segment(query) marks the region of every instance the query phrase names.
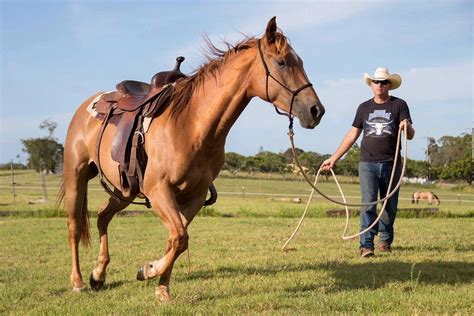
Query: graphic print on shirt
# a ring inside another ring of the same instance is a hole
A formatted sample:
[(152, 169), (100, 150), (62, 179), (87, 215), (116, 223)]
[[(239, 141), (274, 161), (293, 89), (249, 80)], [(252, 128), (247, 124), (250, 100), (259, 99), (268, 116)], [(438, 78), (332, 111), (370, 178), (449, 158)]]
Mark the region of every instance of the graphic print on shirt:
[(380, 137), (385, 137), (393, 135), (395, 130), (393, 120), (390, 120), (392, 114), (383, 110), (374, 110), (374, 113), (369, 113), (368, 119), (364, 123), (364, 135), (367, 136), (379, 138)]

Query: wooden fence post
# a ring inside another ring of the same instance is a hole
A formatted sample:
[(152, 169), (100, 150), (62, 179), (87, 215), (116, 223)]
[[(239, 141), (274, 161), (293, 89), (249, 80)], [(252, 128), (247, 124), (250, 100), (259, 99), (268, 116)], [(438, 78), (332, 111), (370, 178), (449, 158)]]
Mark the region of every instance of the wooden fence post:
[(15, 176), (13, 166), (13, 160), (11, 160), (11, 172), (12, 184), (12, 188), (13, 204), (17, 203), (16, 202), (16, 192), (15, 187), (16, 183), (15, 180)]
[(44, 171), (40, 171), (42, 187), (43, 191), (43, 198), (44, 202), (46, 202), (48, 201), (47, 192), (45, 181), (45, 173)]

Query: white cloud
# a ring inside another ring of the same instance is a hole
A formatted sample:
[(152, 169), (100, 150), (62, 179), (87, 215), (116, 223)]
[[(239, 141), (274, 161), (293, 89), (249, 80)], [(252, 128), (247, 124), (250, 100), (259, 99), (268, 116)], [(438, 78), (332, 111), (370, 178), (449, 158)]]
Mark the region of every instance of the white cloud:
[(325, 1), (321, 2), (307, 1), (298, 1), (296, 2), (278, 2), (269, 8), (269, 12), (278, 17), (280, 16), (281, 25), (283, 26), (285, 30), (299, 30), (316, 25), (343, 20), (351, 16), (357, 15), (378, 3), (374, 1)]
[[(277, 16), (277, 24), (286, 33), (299, 31), (313, 26), (345, 19), (357, 15), (366, 10), (374, 6), (377, 2), (373, 1), (330, 1), (316, 2), (312, 1), (278, 2), (261, 4), (257, 3), (250, 5), (241, 5), (234, 7), (235, 11), (242, 11), (242, 13), (237, 21), (229, 21), (229, 28), (232, 24), (232, 28), (228, 32), (220, 30), (219, 33), (208, 33), (209, 39), (219, 47), (224, 48), (219, 44), (223, 39), (232, 43), (242, 39), (244, 35), (257, 36), (261, 36), (264, 32), (267, 24), (271, 17)], [(194, 64), (197, 62), (196, 48), (202, 46), (203, 42), (202, 38), (198, 38), (193, 41), (195, 42), (177, 50), (193, 56), (191, 60)]]
[[(464, 99), (472, 99), (473, 95), (472, 84), (473, 84), (472, 73), (473, 63), (470, 62), (445, 65), (441, 65), (436, 67), (418, 68), (412, 68), (405, 72), (399, 71), (403, 81), (402, 85), (399, 89), (392, 91), (392, 94), (401, 96), (411, 103), (441, 102), (449, 100)], [(322, 99), (323, 103), (331, 104), (333, 110), (342, 110), (347, 109), (347, 102), (361, 102), (371, 97), (370, 89), (363, 83), (362, 75), (358, 78), (338, 78), (322, 82), (317, 89), (318, 93)]]
[(472, 84), (473, 80), (472, 76), (473, 62), (462, 63), (426, 68), (411, 68), (403, 77), (403, 82), (399, 92), (404, 94), (411, 102), (422, 103), (434, 101), (443, 101), (459, 99), (472, 99), (473, 95)]

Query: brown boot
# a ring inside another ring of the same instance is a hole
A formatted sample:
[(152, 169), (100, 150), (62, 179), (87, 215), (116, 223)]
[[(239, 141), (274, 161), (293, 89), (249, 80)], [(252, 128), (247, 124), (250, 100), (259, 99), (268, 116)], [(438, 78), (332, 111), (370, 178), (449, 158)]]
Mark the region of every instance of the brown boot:
[(380, 252), (390, 253), (391, 251), (391, 247), (390, 245), (381, 243), (378, 247)]
[(374, 251), (374, 249), (372, 248), (366, 248), (362, 247), (361, 249), (360, 247), (360, 256), (363, 257), (373, 257), (375, 256)]

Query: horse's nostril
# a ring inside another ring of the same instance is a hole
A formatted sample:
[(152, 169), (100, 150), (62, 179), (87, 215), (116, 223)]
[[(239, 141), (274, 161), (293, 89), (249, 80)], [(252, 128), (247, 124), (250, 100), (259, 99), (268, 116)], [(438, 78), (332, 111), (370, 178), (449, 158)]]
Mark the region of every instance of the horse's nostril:
[(313, 118), (317, 118), (318, 114), (318, 111), (317, 106), (313, 106), (310, 108), (310, 112)]

